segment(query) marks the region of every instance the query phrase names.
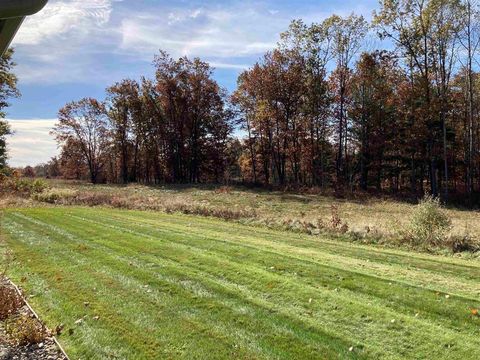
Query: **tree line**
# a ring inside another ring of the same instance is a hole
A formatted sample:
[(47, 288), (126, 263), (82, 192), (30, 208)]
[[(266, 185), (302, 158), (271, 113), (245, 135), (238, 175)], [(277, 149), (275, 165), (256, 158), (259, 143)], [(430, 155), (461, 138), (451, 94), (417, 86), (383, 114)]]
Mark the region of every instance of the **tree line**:
[(345, 17), (334, 15), (318, 23), (307, 24), (300, 20), (293, 21), (275, 48), (239, 76), (237, 89), (230, 96), (214, 80), (210, 66), (199, 59), (181, 58), (177, 60), (162, 52), (155, 59), (155, 79), (124, 80), (107, 89), (105, 100), (85, 99), (67, 104), (59, 113), (59, 123), (53, 131), (63, 149), (58, 161), (60, 171), (67, 177), (80, 178), (88, 174), (91, 181), (162, 183), (239, 181), (268, 186), (311, 186), (337, 190), (356, 189), (440, 195), (447, 199), (452, 193), (471, 196), (480, 191), (480, 84), (477, 70), (480, 39), (480, 18), (478, 6), (471, 0), (382, 0), (370, 23), (355, 14)]
[(144, 78), (139, 82), (128, 79), (118, 82), (107, 89), (105, 101), (89, 98), (69, 103), (59, 111), (58, 122), (53, 132), (62, 148), (58, 161), (64, 176), (81, 179), (87, 172), (92, 183), (106, 181), (111, 182), (176, 183), (221, 182), (228, 163), (228, 147), (233, 124), (231, 111), (227, 105), (227, 94), (212, 77), (212, 69), (208, 64), (198, 59), (191, 60), (185, 57), (175, 60), (162, 51), (154, 60), (156, 72), (154, 81)]

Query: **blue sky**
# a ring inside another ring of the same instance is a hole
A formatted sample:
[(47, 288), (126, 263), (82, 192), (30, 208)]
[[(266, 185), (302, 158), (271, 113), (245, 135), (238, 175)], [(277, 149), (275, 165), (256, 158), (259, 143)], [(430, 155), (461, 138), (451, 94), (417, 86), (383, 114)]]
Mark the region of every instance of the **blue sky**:
[(347, 15), (353, 12), (370, 18), (372, 12), (377, 6), (377, 0), (338, 1), (332, 0), (277, 1), (273, 0), (261, 1), (207, 1), (185, 0), (181, 1), (139, 0), (50, 0), (45, 9), (38, 14), (27, 19), (13, 43), (16, 50), (15, 60), (18, 64), (16, 69), (22, 98), (12, 101), (12, 106), (8, 110), (8, 117), (15, 131), (15, 135), (9, 139), (10, 165), (21, 166), (46, 161), (57, 153), (56, 144), (48, 133), (54, 123), (57, 112), (65, 103), (87, 96), (103, 98), (107, 86), (123, 78), (138, 78), (143, 75), (153, 76), (151, 63), (154, 55), (161, 48), (176, 57), (184, 55), (201, 57), (215, 67), (215, 77), (221, 85), (231, 91), (235, 86), (238, 74), (259, 59), (265, 51), (272, 49), (278, 40), (279, 33), (287, 28), (291, 20), (300, 18), (309, 23), (320, 21), (332, 14)]

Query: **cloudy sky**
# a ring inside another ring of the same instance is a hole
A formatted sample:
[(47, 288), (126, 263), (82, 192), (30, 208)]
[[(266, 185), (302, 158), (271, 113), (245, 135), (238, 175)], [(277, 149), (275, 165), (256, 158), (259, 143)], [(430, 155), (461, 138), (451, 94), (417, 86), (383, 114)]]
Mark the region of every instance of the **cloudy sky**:
[(156, 0), (50, 0), (45, 9), (38, 14), (27, 19), (14, 41), (16, 68), (22, 98), (13, 101), (7, 116), (15, 131), (15, 135), (9, 139), (10, 165), (21, 166), (46, 161), (56, 154), (56, 144), (48, 133), (55, 122), (56, 112), (67, 102), (87, 96), (103, 98), (105, 87), (125, 77), (137, 79), (142, 75), (153, 76), (151, 63), (154, 55), (161, 48), (176, 57), (184, 55), (201, 57), (215, 67), (215, 77), (220, 84), (230, 90), (234, 89), (238, 73), (253, 64), (266, 51), (274, 47), (280, 32), (285, 30), (292, 19), (301, 18), (308, 22), (320, 21), (332, 14), (347, 15), (353, 12), (370, 17), (377, 4), (377, 0), (299, 0), (295, 1), (279, 0), (250, 1), (238, 0), (210, 1), (184, 0), (176, 1)]

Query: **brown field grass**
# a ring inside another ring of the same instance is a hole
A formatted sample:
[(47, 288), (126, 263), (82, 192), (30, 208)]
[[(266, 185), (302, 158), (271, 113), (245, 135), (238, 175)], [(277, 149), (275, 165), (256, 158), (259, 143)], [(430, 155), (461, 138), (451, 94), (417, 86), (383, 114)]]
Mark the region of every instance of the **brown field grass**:
[[(252, 189), (240, 187), (196, 186), (181, 185), (173, 186), (148, 186), (133, 184), (126, 186), (104, 185), (93, 185), (81, 182), (50, 180), (51, 189), (37, 197), (39, 201), (68, 205), (108, 205), (119, 208), (153, 210), (172, 212), (180, 212), (233, 219), (250, 218), (252, 222), (289, 223), (295, 222), (312, 223), (322, 222), (327, 224), (332, 221), (332, 208), (335, 208), (342, 223), (348, 226), (349, 231), (355, 232), (393, 236), (409, 222), (415, 205), (410, 203), (381, 198), (341, 199), (322, 195)], [(467, 235), (480, 240), (480, 212), (455, 208), (449, 208), (445, 210), (452, 221), (451, 235), (462, 236)]]

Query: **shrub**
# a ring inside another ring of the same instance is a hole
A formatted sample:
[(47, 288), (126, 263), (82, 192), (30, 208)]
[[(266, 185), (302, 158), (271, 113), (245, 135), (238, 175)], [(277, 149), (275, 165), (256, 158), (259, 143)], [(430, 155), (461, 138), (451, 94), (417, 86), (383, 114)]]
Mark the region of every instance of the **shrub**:
[(16, 313), (23, 305), (23, 301), (15, 289), (9, 286), (5, 286), (0, 283), (0, 320), (2, 321), (6, 319)]
[(402, 236), (404, 241), (408, 242), (411, 246), (420, 248), (429, 249), (437, 247), (445, 247), (447, 244), (447, 235), (452, 226), (451, 221), (441, 205), (439, 199), (429, 195), (424, 197), (421, 201), (415, 208), (409, 226)]
[(36, 194), (41, 193), (47, 189), (48, 187), (47, 183), (44, 180), (40, 179), (35, 179), (30, 185), (30, 193), (32, 194)]
[(42, 202), (53, 204), (60, 202), (60, 200), (65, 201), (75, 196), (76, 192), (66, 189), (48, 189), (50, 190), (45, 190), (39, 193), (34, 193), (32, 196), (33, 199), (37, 201)]
[(340, 214), (338, 206), (332, 203), (331, 208), (331, 212), (330, 227), (332, 231), (337, 232), (344, 234), (348, 232), (349, 228), (348, 223), (343, 221), (340, 216)]
[(36, 180), (21, 178), (17, 176), (13, 175), (14, 176), (2, 176), (1, 183), (0, 192), (3, 192), (7, 194), (13, 194), (22, 196), (27, 197), (44, 192), (48, 187), (47, 183), (41, 179), (34, 179)]
[(14, 317), (13, 317), (6, 321), (5, 331), (9, 336), (17, 345), (22, 346), (28, 345), (35, 344), (45, 341), (47, 335), (47, 331), (45, 327), (36, 319), (24, 314)]

